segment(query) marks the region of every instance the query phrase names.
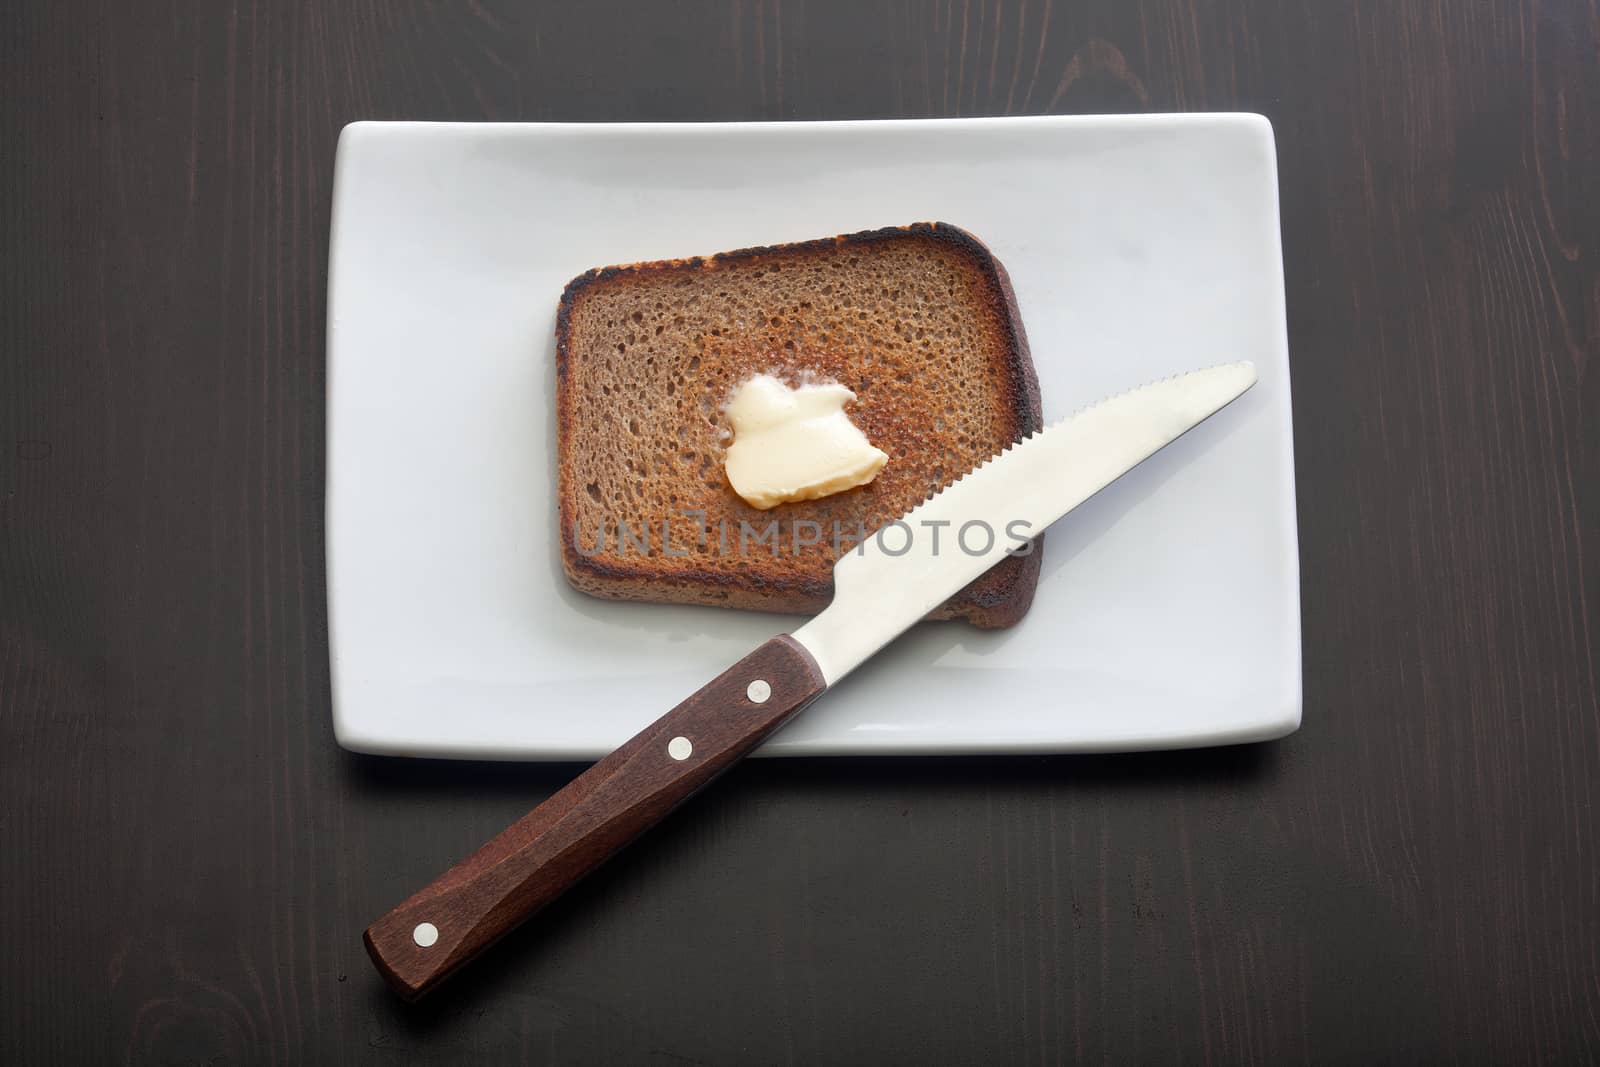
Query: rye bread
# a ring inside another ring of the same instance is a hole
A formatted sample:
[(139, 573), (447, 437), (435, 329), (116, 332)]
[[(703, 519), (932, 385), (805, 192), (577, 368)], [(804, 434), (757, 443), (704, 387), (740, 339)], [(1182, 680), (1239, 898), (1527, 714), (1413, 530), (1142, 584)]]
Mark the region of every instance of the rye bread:
[[(1012, 289), (1003, 266), (967, 231), (941, 223), (921, 223), (799, 243), (746, 249), (711, 256), (594, 269), (570, 281), (561, 298), (557, 321), (558, 506), (563, 570), (575, 589), (603, 598), (697, 604), (807, 614), (823, 609), (832, 597), (831, 565), (861, 527), (870, 533), (1023, 436), (1042, 427), (1039, 388)], [(796, 385), (807, 379), (836, 380), (857, 394), (846, 412), (891, 459), (872, 483), (834, 496), (758, 510), (741, 501), (727, 483), (721, 463), (729, 433), (722, 407), (740, 381), (767, 372)], [(1039, 573), (1043, 537), (1030, 555), (1004, 560), (932, 614), (991, 629), (1016, 624), (1031, 604)], [(754, 539), (779, 519), (776, 545)], [(801, 545), (813, 532), (801, 520), (817, 523), (821, 542)]]

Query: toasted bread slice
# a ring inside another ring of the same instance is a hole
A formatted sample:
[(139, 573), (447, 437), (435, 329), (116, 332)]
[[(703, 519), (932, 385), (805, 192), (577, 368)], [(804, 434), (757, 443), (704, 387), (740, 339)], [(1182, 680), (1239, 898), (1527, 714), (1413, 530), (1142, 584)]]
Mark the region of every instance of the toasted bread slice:
[[(1012, 288), (1001, 265), (981, 242), (956, 226), (921, 223), (795, 244), (745, 249), (713, 256), (595, 269), (572, 280), (561, 297), (557, 323), (558, 496), (563, 566), (573, 587), (599, 597), (800, 613), (819, 612), (832, 598), (832, 564), (864, 531), (867, 535), (1042, 424), (1039, 390)], [(791, 383), (829, 379), (854, 391), (848, 415), (890, 459), (872, 483), (831, 496), (757, 511), (732, 492), (722, 466), (729, 434), (723, 407), (740, 382), (763, 372)], [(1028, 555), (1005, 560), (938, 609), (933, 618), (960, 618), (985, 629), (1013, 625), (1028, 611), (1037, 584), (1042, 545)]]

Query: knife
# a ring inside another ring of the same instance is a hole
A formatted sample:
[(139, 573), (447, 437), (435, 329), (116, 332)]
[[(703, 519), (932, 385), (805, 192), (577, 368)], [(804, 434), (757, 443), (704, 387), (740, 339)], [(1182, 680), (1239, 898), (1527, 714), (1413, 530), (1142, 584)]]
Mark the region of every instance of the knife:
[(362, 938), (375, 965), (401, 997), (414, 1001), (570, 887), (767, 739), (780, 726), (906, 629), (1059, 518), (1249, 389), (1257, 381), (1254, 365), (1243, 361), (1178, 375), (1106, 399), (1020, 441), (868, 537), (834, 566), (835, 595), (828, 608), (791, 634), (775, 637), (746, 656), (429, 885), (372, 924)]

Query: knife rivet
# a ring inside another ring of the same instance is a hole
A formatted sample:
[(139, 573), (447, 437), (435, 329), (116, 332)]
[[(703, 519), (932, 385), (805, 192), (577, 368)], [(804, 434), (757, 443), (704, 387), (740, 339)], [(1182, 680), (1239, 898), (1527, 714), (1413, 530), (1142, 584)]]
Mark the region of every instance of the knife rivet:
[(686, 759), (692, 754), (693, 748), (691, 741), (686, 736), (677, 736), (670, 740), (667, 747), (668, 754), (675, 760), (681, 761)]
[(433, 946), (438, 940), (439, 931), (435, 925), (429, 922), (422, 922), (415, 927), (412, 934), (413, 940), (419, 947), (426, 948)]
[(747, 697), (752, 703), (759, 704), (765, 703), (771, 697), (771, 686), (765, 679), (757, 679), (748, 684), (747, 691)]

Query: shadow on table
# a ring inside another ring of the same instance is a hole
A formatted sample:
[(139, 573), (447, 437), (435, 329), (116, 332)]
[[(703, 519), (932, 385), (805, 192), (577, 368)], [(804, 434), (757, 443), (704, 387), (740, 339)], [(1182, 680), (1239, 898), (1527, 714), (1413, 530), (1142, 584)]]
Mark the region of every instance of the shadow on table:
[[(1075, 783), (1085, 787), (1116, 789), (1222, 782), (1246, 786), (1272, 777), (1282, 745), (1266, 743), (1171, 751), (1053, 755), (782, 758), (751, 760), (736, 766), (722, 781), (740, 788), (822, 790), (944, 785), (953, 788), (1011, 785), (1021, 787)], [(495, 797), (555, 791), (586, 769), (588, 763), (467, 761), (385, 757), (343, 753), (349, 781), (357, 793)]]

